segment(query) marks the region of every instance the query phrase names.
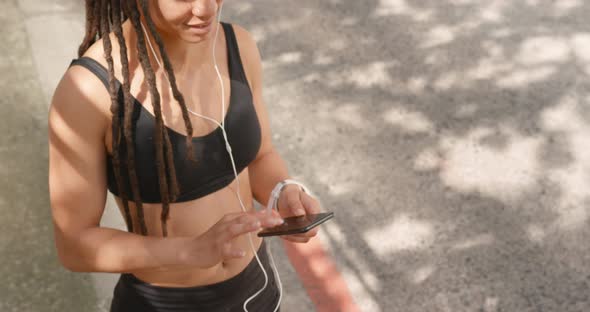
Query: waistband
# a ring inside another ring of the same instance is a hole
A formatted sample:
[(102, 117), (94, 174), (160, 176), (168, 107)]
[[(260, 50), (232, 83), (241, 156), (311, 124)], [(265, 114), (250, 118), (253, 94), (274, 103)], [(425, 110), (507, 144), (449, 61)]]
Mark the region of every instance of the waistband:
[[(128, 273), (121, 274), (119, 282), (115, 288), (114, 299), (120, 305), (130, 307), (150, 306), (151, 311), (193, 311), (197, 308), (206, 311), (235, 311), (240, 310), (244, 301), (263, 287), (264, 283), (264, 275), (254, 257), (244, 270), (229, 279), (219, 282), (206, 285), (183, 287), (156, 286), (141, 280), (132, 274)], [(278, 289), (266, 250), (266, 243), (264, 239), (257, 252), (257, 253), (268, 275), (268, 283), (264, 291), (256, 296), (248, 305), (250, 311), (266, 311), (265, 309), (272, 311), (278, 300)]]

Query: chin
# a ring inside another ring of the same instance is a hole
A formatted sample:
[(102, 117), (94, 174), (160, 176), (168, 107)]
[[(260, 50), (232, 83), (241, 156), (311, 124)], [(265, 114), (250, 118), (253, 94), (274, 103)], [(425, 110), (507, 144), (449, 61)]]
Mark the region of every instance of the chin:
[(195, 44), (204, 42), (209, 40), (212, 36), (208, 34), (207, 35), (199, 36), (191, 35), (187, 35), (181, 36), (181, 39), (187, 43)]

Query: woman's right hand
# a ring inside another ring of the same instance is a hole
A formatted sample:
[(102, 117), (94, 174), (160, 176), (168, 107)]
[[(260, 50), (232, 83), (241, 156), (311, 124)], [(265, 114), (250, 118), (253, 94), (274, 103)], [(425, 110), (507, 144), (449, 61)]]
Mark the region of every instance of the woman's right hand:
[(204, 269), (209, 268), (223, 261), (233, 259), (240, 258), (245, 255), (245, 251), (236, 246), (235, 239), (251, 232), (257, 232), (263, 228), (276, 226), (284, 222), (277, 211), (273, 210), (270, 214), (265, 210), (253, 212), (245, 212), (226, 214), (216, 223), (204, 233), (198, 237), (190, 238), (182, 256), (181, 262), (186, 265), (197, 266)]

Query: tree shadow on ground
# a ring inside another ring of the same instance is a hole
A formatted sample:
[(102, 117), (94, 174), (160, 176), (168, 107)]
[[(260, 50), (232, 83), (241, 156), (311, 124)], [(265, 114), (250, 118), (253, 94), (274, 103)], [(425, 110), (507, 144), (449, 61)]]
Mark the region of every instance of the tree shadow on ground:
[(590, 91), (587, 77), (590, 72), (590, 27), (585, 22), (590, 6), (580, 1), (475, 2), (471, 1), (302, 1), (277, 3), (267, 0), (228, 4), (226, 20), (243, 25), (257, 38), (264, 63), (267, 106), (270, 112), (275, 145), (284, 153), (293, 174), (305, 180), (319, 194), (326, 209), (336, 211), (337, 218), (324, 231), (335, 259), (349, 282), (357, 284), (355, 298), (376, 311), (586, 311), (590, 306), (585, 294), (590, 288), (590, 271), (584, 263), (590, 252), (583, 238), (587, 237), (588, 169), (585, 148), (590, 130), (586, 100)]

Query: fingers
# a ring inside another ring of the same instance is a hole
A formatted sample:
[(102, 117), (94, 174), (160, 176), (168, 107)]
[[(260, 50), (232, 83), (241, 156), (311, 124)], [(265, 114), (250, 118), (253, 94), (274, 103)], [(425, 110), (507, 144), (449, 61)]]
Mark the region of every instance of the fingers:
[(319, 230), (319, 227), (315, 227), (317, 228), (314, 228), (307, 232), (302, 235), (310, 237), (315, 237), (317, 234)]
[(282, 224), (284, 221), (276, 211), (274, 211), (269, 214), (268, 212), (264, 211), (259, 211), (254, 214), (255, 218), (261, 223), (262, 227), (268, 228), (269, 227), (273, 227)]
[(223, 244), (222, 251), (223, 256), (225, 259), (230, 258), (240, 258), (245, 256), (245, 251), (241, 249), (232, 249), (231, 247), (231, 243), (228, 242)]
[(237, 219), (243, 218), (248, 215), (248, 213), (242, 212), (236, 212), (232, 213), (228, 213), (224, 215), (221, 219), (222, 222), (229, 222), (234, 220)]
[(287, 207), (286, 211), (289, 216), (299, 216), (307, 214), (315, 214), (321, 212), (321, 208), (319, 202), (313, 197), (297, 188), (290, 189), (285, 189), (282, 200)]
[(226, 214), (222, 219), (222, 222), (227, 223), (247, 223), (252, 222), (258, 220), (263, 227), (271, 227), (284, 223), (278, 212), (273, 210), (271, 214), (268, 214), (265, 209), (260, 211), (243, 212)]
[(223, 234), (223, 244), (247, 233), (257, 231), (261, 229), (261, 222), (255, 219), (251, 219), (243, 223), (235, 223), (229, 224)]
[(312, 238), (310, 237), (302, 237), (295, 235), (288, 235), (284, 236), (281, 236), (282, 239), (293, 242), (300, 243), (307, 243)]
[(303, 205), (305, 207), (308, 214), (316, 214), (321, 212), (321, 208), (319, 202), (314, 198), (307, 194), (302, 192), (300, 195), (300, 198)]
[(277, 218), (281, 218), (281, 216), (279, 212), (277, 210), (273, 209), (269, 210), (268, 209), (264, 209), (257, 212), (258, 213), (265, 215), (270, 215)]
[(300, 194), (303, 192), (291, 192), (286, 195), (287, 197), (287, 203), (290, 209), (291, 213), (292, 213), (296, 216), (301, 216), (306, 214), (304, 206), (303, 206), (301, 201)]
[(269, 214), (262, 212), (253, 212), (249, 213), (245, 213), (226, 222), (226, 226), (221, 229), (221, 235), (223, 238), (224, 242), (232, 240), (240, 236), (250, 232), (255, 232), (259, 230), (263, 227), (273, 227), (281, 224), (284, 222), (282, 218), (278, 217), (277, 214)]
[(234, 223), (228, 224), (219, 236), (218, 241), (218, 246), (221, 246), (221, 251), (224, 258), (240, 258), (245, 256), (245, 252), (241, 249), (232, 249), (232, 242), (238, 237), (242, 235), (260, 230), (261, 226), (260, 222), (253, 218), (245, 218), (246, 222), (242, 223), (238, 223), (238, 221), (244, 217), (239, 217), (241, 218), (234, 219)]
[(310, 239), (316, 236), (319, 230), (318, 226), (304, 233), (295, 234), (289, 235), (287, 235), (293, 237), (306, 238), (310, 238)]
[(235, 239), (245, 234), (258, 231), (263, 227), (273, 227), (282, 224), (284, 221), (276, 211), (269, 213), (265, 211), (251, 211), (247, 212), (230, 213), (223, 216), (213, 228), (209, 236), (212, 238), (208, 245), (216, 251), (218, 255), (225, 259), (240, 258), (245, 256), (245, 251), (238, 248), (233, 248)]

